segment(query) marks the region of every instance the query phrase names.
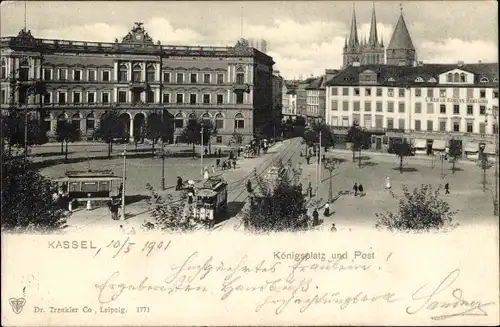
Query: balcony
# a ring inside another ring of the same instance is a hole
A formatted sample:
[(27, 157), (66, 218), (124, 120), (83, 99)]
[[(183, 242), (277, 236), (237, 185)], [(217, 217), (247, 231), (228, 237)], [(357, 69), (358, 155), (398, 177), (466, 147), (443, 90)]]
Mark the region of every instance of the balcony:
[(149, 83), (142, 81), (133, 81), (129, 83), (129, 89), (133, 91), (134, 92), (139, 92), (151, 89)]
[(250, 85), (248, 84), (233, 84), (233, 88), (232, 89), (234, 93), (244, 93), (242, 92), (250, 93)]

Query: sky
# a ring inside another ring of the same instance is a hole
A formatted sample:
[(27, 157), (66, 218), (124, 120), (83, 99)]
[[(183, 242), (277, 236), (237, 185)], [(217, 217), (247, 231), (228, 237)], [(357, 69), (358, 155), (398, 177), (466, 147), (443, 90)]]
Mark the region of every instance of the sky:
[[(498, 5), (496, 1), (361, 1), (355, 2), (343, 1), (116, 1), (26, 1), (26, 25), (35, 37), (46, 38), (109, 42), (123, 38), (136, 22), (143, 22), (146, 30), (155, 42), (159, 40), (163, 44), (233, 46), (239, 38), (265, 39), (268, 43), (268, 53), (276, 62), (274, 66), (286, 79), (303, 78), (323, 74), (326, 69), (338, 69), (342, 64), (342, 52), (345, 37), (349, 34), (353, 5), (356, 9), (359, 36), (368, 38), (372, 7), (376, 10), (378, 31), (387, 46), (402, 9), (404, 17), (417, 52), (418, 59), (425, 63), (484, 62), (498, 62)], [(0, 36), (16, 35), (24, 26), (25, 1), (3, 1), (0, 8)]]

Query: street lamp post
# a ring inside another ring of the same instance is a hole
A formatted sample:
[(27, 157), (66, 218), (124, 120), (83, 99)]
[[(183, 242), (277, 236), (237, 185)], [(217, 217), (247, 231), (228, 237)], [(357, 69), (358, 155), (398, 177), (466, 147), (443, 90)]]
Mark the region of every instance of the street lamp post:
[(443, 169), (444, 162), (445, 158), (445, 154), (442, 152), (440, 153), (441, 169), (441, 178), (444, 178)]
[(203, 176), (204, 173), (203, 168), (204, 150), (204, 138), (203, 140), (204, 132), (204, 127), (205, 126), (201, 125), (200, 136), (201, 134), (201, 159), (200, 163), (201, 175)]
[(122, 187), (122, 203), (121, 220), (125, 220), (125, 194), (126, 186), (125, 188), (126, 176), (126, 145), (125, 143), (123, 154), (122, 152), (123, 158), (123, 168)]
[(333, 172), (335, 168), (335, 162), (333, 159), (329, 159), (324, 161), (325, 168), (329, 171), (330, 174), (329, 179), (329, 202), (331, 202), (333, 197), (333, 187), (332, 183), (333, 176)]
[(165, 151), (163, 147), (162, 149), (162, 173), (161, 184), (161, 188), (164, 192), (165, 188)]

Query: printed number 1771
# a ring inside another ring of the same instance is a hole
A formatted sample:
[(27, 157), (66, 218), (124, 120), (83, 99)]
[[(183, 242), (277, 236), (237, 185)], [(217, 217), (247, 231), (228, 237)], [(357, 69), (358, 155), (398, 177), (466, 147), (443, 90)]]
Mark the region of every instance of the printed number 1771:
[(137, 313), (148, 313), (150, 312), (150, 308), (148, 307), (137, 307)]

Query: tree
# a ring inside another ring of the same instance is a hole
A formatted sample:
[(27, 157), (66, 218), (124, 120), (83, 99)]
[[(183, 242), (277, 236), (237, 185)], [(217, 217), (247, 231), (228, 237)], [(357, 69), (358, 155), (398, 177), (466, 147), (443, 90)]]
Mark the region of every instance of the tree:
[(488, 158), (486, 154), (482, 153), (480, 153), (480, 157), (478, 162), (478, 166), (483, 170), (483, 177), (482, 181), (483, 187), (483, 192), (485, 192), (486, 191), (487, 177), (486, 171), (492, 167), (494, 165), (488, 161)]
[[(8, 115), (2, 114), (2, 129), (3, 137), (7, 140), (8, 150), (10, 154), (13, 147), (24, 147), (25, 141), (25, 129), (26, 125), (24, 116), (19, 113), (12, 111)], [(46, 133), (41, 127), (38, 120), (28, 117), (27, 130), (27, 145), (29, 146), (43, 144), (47, 142), (48, 140)]]
[[(265, 180), (255, 174), (255, 178), (257, 184), (250, 196), (250, 205), (243, 217), (243, 222), (246, 228), (252, 231), (259, 232), (290, 231), (305, 230), (309, 225), (309, 218), (307, 214), (306, 199), (302, 191), (300, 180), (301, 171), (292, 169), (290, 174), (283, 174), (276, 176), (276, 180)], [(277, 162), (278, 171), (284, 166), (281, 162)]]
[(323, 122), (312, 121), (304, 132), (303, 137), (305, 143), (309, 146), (320, 143), (319, 137), (321, 133), (321, 144), (324, 148), (324, 150), (326, 153), (329, 147), (334, 147), (335, 143), (335, 138), (329, 127)]
[(180, 136), (180, 141), (188, 144), (192, 144), (193, 148), (193, 158), (195, 155), (195, 144), (201, 144), (201, 132), (203, 127), (203, 145), (210, 144), (211, 137), (217, 134), (217, 130), (211, 122), (207, 121), (203, 121), (189, 120), (187, 125), (183, 130)]
[(452, 172), (455, 173), (456, 169), (456, 162), (461, 158), (462, 154), (462, 148), (460, 143), (455, 140), (451, 139), (449, 145), (449, 154), (452, 159)]
[(358, 124), (353, 124), (348, 131), (347, 135), (346, 140), (351, 143), (351, 147), (353, 158), (353, 162), (355, 162), (355, 152), (359, 152), (359, 166), (361, 169), (361, 151), (364, 143), (365, 137), (366, 139), (365, 133), (359, 126)]
[(235, 143), (238, 147), (239, 146), (244, 143), (244, 136), (240, 133), (236, 131), (234, 131), (231, 137), (231, 143)]
[[(78, 127), (74, 124), (65, 120), (61, 120), (57, 122), (55, 136), (56, 134), (56, 140), (61, 143), (61, 154), (64, 152), (66, 161), (68, 158), (68, 147), (69, 143), (77, 141), (81, 139), (81, 133)], [(63, 149), (64, 142), (66, 146), (65, 148), (65, 152)]]
[(378, 228), (386, 228), (391, 231), (422, 231), (437, 230), (457, 226), (457, 224), (452, 224), (452, 219), (457, 212), (451, 212), (449, 204), (440, 198), (440, 189), (433, 189), (431, 185), (423, 185), (419, 188), (415, 188), (411, 194), (406, 186), (402, 187), (404, 196), (399, 202), (399, 210), (395, 213), (376, 213), (377, 220), (375, 226)]
[(94, 137), (101, 140), (105, 141), (108, 145), (108, 158), (112, 157), (111, 156), (113, 142), (115, 138), (122, 138), (126, 136), (124, 132), (124, 125), (117, 110), (106, 112), (102, 118), (98, 127), (94, 132)]
[(162, 138), (164, 131), (163, 127), (163, 122), (160, 116), (156, 114), (150, 114), (147, 118), (146, 126), (145, 131), (145, 135), (147, 138), (152, 140), (152, 155), (154, 155), (155, 149), (155, 143), (161, 138)]
[(2, 161), (1, 213), (2, 211), (1, 223), (2, 229), (13, 231), (34, 231), (41, 232), (65, 228), (67, 215), (52, 198), (57, 189), (56, 185), (39, 173), (39, 171), (31, 168), (31, 162), (3, 153)]
[(154, 222), (148, 222), (149, 229), (163, 230), (176, 232), (191, 231), (206, 227), (206, 223), (199, 218), (194, 212), (193, 206), (188, 204), (186, 191), (182, 191), (180, 200), (174, 200), (172, 195), (168, 194), (164, 197), (159, 195), (157, 191), (148, 183), (146, 186), (147, 190), (150, 192), (151, 196), (148, 200), (151, 215), (154, 219)]
[(403, 173), (403, 161), (404, 157), (409, 156), (412, 154), (412, 146), (405, 140), (402, 142), (395, 143), (393, 149), (394, 149), (394, 153), (400, 158), (400, 163), (399, 170), (400, 168), (400, 173)]

